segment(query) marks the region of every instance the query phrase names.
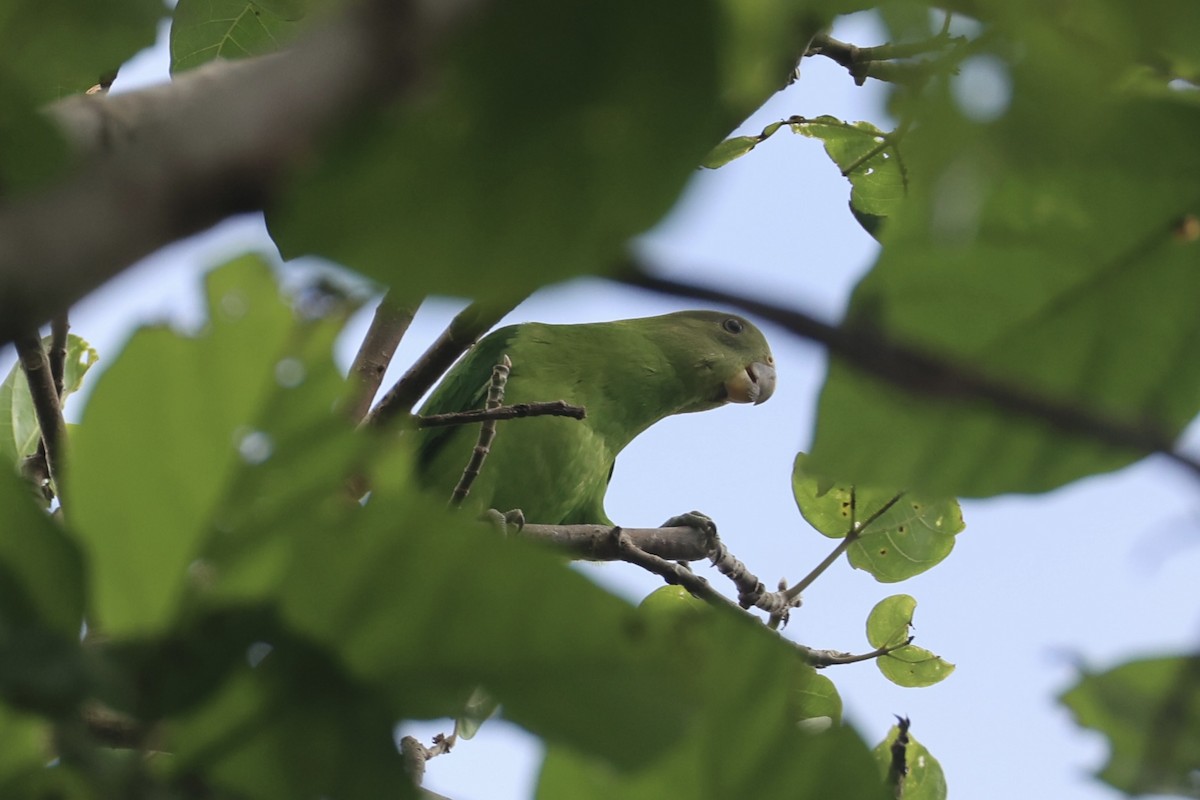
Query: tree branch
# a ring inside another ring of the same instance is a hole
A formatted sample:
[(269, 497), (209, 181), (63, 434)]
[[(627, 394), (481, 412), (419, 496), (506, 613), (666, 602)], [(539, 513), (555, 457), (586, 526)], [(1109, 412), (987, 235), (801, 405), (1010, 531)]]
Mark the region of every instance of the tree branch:
[(36, 329), (31, 333), (18, 337), (15, 342), (20, 362), (28, 383), (44, 447), (49, 475), (55, 490), (61, 496), (61, 483), (63, 472), (63, 443), (65, 435), (65, 426), (50, 364), (39, 333)]
[[(457, 485), (453, 491), (450, 503), (452, 507), (460, 507), (468, 495), (471, 487), (480, 473), (496, 433), (497, 419), (487, 419), (481, 423), (477, 443)], [(501, 406), (508, 377), (513, 364), (507, 355), (502, 355), (501, 363), (494, 366), (485, 406), (486, 410), (493, 411)]]
[(524, 403), (509, 405), (501, 405), (493, 408), (420, 416), (415, 417), (417, 426), (422, 428), (451, 426), (490, 421), (497, 421), (544, 416), (556, 416), (567, 417), (579, 420), (586, 418), (586, 408), (572, 405), (560, 400), (548, 402)]
[(986, 375), (963, 362), (936, 357), (904, 343), (892, 341), (867, 326), (852, 324), (834, 326), (799, 311), (724, 291), (651, 276), (641, 264), (631, 263), (627, 272), (617, 279), (627, 284), (662, 293), (734, 305), (789, 329), (795, 334), (825, 346), (829, 353), (855, 368), (915, 394), (944, 398), (982, 400), (1000, 411), (1042, 421), (1063, 432), (1084, 436), (1099, 442), (1148, 454), (1161, 453), (1200, 477), (1200, 462), (1174, 449), (1170, 436), (1159, 430), (1131, 425), (1006, 383)]
[[(319, 137), (357, 108), (389, 102), (415, 87), (430, 52), (463, 15), (483, 0), (440, 3), (390, 0), (371, 0), (356, 4), (284, 53), (234, 62), (216, 62), (178, 77), (172, 83), (122, 95), (100, 94), (67, 98), (47, 110), (82, 156), (80, 165), (58, 183), (0, 206), (0, 345), (37, 326), (138, 259), (179, 238), (201, 231), (232, 214), (259, 209), (275, 194), (282, 176), (314, 152)], [(62, 235), (68, 220), (71, 235)]]
[(367, 417), (365, 425), (382, 425), (396, 418), (408, 415), (421, 397), (453, 363), (453, 362), (517, 304), (488, 304), (475, 302), (459, 313), (440, 336), (385, 395)]
[(347, 406), (347, 414), (354, 423), (360, 422), (367, 414), (394, 355), (396, 349), (416, 313), (417, 305), (399, 302), (394, 296), (394, 292), (389, 290), (381, 300), (349, 371), (348, 378), (352, 385), (352, 394)]
[(820, 668), (829, 666), (856, 663), (881, 657), (910, 644), (914, 637), (910, 636), (904, 641), (894, 645), (885, 645), (867, 653), (853, 654), (831, 650), (821, 650), (809, 648), (802, 645), (797, 645), (802, 651), (806, 659), (813, 667)]

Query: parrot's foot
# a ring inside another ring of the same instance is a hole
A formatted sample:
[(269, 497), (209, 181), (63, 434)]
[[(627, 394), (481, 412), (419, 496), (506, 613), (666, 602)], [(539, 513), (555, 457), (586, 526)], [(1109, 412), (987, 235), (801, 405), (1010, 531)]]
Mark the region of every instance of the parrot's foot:
[(488, 509), (480, 518), (493, 525), (501, 534), (519, 533), (523, 528), (526, 522), (523, 511), (519, 509), (514, 509), (506, 512), (502, 512), (496, 509)]
[(697, 511), (692, 511), (684, 514), (672, 517), (663, 523), (660, 527), (690, 527), (701, 531), (710, 542), (717, 539), (717, 528), (714, 521), (708, 516)]

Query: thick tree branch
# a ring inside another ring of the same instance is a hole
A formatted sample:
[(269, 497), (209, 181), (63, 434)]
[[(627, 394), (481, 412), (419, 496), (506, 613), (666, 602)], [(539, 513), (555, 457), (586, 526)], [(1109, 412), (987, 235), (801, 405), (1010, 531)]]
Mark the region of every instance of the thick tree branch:
[(857, 369), (913, 393), (941, 398), (980, 400), (1004, 412), (1042, 421), (1058, 430), (1147, 454), (1160, 453), (1200, 476), (1200, 461), (1175, 450), (1170, 436), (1158, 429), (1129, 425), (1068, 403), (1049, 398), (985, 375), (964, 362), (936, 357), (910, 346), (890, 340), (871, 328), (855, 324), (832, 325), (801, 312), (736, 294), (653, 276), (642, 265), (634, 263), (620, 280), (630, 285), (669, 294), (737, 306), (775, 323), (804, 338), (824, 345), (831, 354)]
[(367, 0), (328, 22), (306, 39), (281, 54), (236, 62), (217, 62), (181, 76), (172, 83), (129, 94), (74, 96), (48, 109), (83, 157), (80, 165), (59, 183), (0, 206), (0, 345), (37, 326), (138, 259), (179, 238), (200, 231), (233, 214), (261, 208), (274, 194), (281, 176), (314, 151), (318, 137), (356, 108), (388, 102), (410, 90), (419, 80), (430, 53), (461, 14), (480, 4), (475, 0), (434, 3), (415, 0)]
[(366, 424), (382, 425), (398, 417), (407, 416), (420, 398), (454, 362), (461, 355), (517, 304), (488, 304), (475, 302), (459, 313), (440, 336), (385, 395), (367, 417)]
[(393, 291), (389, 291), (380, 301), (368, 331), (362, 342), (350, 369), (348, 377), (353, 387), (351, 398), (347, 405), (347, 414), (354, 423), (360, 422), (366, 415), (388, 369), (396, 349), (416, 313), (416, 305), (399, 302), (395, 299)]

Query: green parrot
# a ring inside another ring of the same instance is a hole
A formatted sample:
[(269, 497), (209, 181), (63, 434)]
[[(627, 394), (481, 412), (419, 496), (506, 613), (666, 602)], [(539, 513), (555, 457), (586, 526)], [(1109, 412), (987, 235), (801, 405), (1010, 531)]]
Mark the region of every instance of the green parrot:
[[(711, 311), (685, 311), (659, 316), (589, 324), (559, 325), (527, 323), (500, 328), (483, 339), (450, 370), (419, 412), (424, 415), (483, 408), (493, 368), (506, 354), (512, 363), (503, 403), (508, 404), (562, 400), (586, 408), (585, 420), (548, 416), (500, 422), (489, 454), (467, 500), (477, 509), (521, 510), (527, 522), (546, 524), (611, 524), (602, 504), (617, 455), (639, 434), (666, 416), (714, 409), (729, 402), (758, 404), (768, 400), (775, 388), (774, 360), (763, 334), (740, 315)], [(419, 430), (417, 448), (418, 467), (424, 484), (448, 498), (467, 464), (478, 435), (478, 424)]]

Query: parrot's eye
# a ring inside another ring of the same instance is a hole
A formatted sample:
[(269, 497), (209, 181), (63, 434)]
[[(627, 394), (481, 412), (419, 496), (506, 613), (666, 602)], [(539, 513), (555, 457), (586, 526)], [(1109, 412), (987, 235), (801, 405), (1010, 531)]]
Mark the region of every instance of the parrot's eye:
[(739, 334), (744, 330), (744, 326), (742, 322), (735, 318), (726, 318), (722, 324), (723, 328), (730, 333), (735, 334)]

